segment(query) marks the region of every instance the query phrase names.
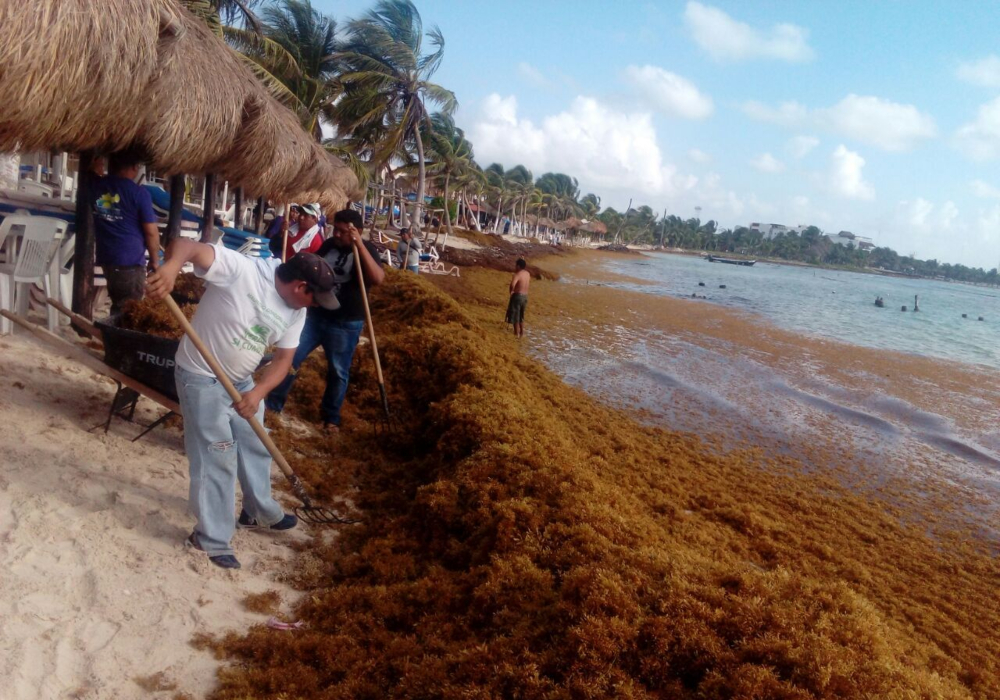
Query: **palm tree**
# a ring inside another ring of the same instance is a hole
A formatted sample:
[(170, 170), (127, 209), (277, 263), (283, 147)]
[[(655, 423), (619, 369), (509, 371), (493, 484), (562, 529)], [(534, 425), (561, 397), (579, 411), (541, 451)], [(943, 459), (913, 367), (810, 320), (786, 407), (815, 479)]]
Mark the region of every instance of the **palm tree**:
[(588, 193), (579, 201), (584, 214), (588, 218), (592, 218), (596, 216), (600, 210), (600, 197), (592, 193)]
[(465, 137), (463, 131), (455, 126), (454, 122), (450, 116), (438, 113), (431, 117), (432, 130), (428, 130), (428, 153), (433, 161), (426, 168), (431, 175), (441, 179), (443, 183), (444, 216), (446, 225), (445, 246), (448, 236), (453, 234), (450, 212), (450, 186), (452, 178), (461, 177), (470, 167), (473, 161), (472, 145)]
[[(322, 140), (320, 117), (331, 120), (333, 104), (342, 91), (337, 75), (337, 61), (333, 58), (340, 47), (336, 35), (337, 26), (335, 20), (314, 9), (310, 0), (282, 0), (276, 4), (267, 6), (261, 13), (264, 37), (285, 50), (294, 61), (294, 70), (281, 71), (277, 77), (287, 90), (286, 97), (290, 96), (293, 108), (299, 113), (304, 128), (318, 140)], [(267, 67), (274, 67), (263, 55), (259, 63), (268, 63)]]
[(483, 171), (486, 178), (487, 185), (489, 190), (496, 198), (496, 213), (493, 228), (493, 233), (497, 233), (502, 213), (502, 207), (506, 199), (508, 182), (505, 176), (505, 171), (502, 165), (498, 163), (492, 163)]
[[(519, 164), (504, 173), (504, 178), (513, 197), (512, 204), (512, 219), (515, 219), (515, 226), (517, 226), (516, 220), (524, 221), (525, 209), (529, 195), (534, 189), (534, 181), (532, 173), (524, 166)], [(521, 209), (520, 217), (517, 213), (519, 205)]]
[[(382, 166), (403, 155), (411, 143), (415, 147), (418, 170), (418, 190), (413, 220), (419, 221), (426, 183), (424, 143), (421, 125), (433, 130), (427, 110), (427, 102), (437, 104), (444, 115), (451, 115), (458, 105), (454, 93), (430, 81), (443, 59), (444, 37), (436, 26), (425, 34), (434, 50), (428, 54), (422, 54), (422, 43), (425, 35), (420, 14), (410, 0), (381, 0), (364, 17), (349, 23), (347, 39), (335, 58), (345, 65), (340, 78), (344, 93), (335, 111), (336, 121), (340, 128), (372, 142), (374, 164)], [(377, 142), (371, 135), (378, 135)]]

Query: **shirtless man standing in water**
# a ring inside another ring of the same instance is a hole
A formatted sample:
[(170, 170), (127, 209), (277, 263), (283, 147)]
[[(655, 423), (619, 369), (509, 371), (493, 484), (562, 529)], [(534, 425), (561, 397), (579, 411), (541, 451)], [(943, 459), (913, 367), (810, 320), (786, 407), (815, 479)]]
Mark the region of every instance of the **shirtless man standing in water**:
[(514, 335), (519, 338), (523, 337), (523, 321), (528, 299), (528, 292), (530, 281), (530, 275), (526, 269), (526, 261), (520, 257), (516, 262), (516, 270), (511, 280), (509, 291), (510, 295), (506, 318), (506, 322), (513, 324)]

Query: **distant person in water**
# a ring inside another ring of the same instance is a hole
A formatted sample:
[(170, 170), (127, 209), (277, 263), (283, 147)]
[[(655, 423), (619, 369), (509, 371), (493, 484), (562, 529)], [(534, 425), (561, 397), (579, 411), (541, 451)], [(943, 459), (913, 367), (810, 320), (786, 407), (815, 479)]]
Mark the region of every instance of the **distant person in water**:
[(520, 257), (516, 262), (516, 270), (512, 277), (509, 288), (509, 301), (506, 316), (506, 322), (512, 324), (515, 336), (519, 338), (523, 337), (523, 322), (528, 300), (528, 291), (530, 283), (530, 275), (526, 269), (526, 261)]

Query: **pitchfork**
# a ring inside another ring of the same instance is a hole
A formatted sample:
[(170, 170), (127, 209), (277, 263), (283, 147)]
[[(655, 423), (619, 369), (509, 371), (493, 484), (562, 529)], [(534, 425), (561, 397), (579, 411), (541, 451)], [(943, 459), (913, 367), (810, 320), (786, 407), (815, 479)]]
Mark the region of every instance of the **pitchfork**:
[[(267, 449), (287, 479), (295, 495), (303, 505), (296, 508), (295, 513), (303, 521), (314, 524), (327, 525), (336, 525), (353, 524), (359, 521), (343, 518), (327, 507), (314, 505), (304, 486), (269, 435), (254, 415), (247, 419), (253, 430)], [(217, 360), (195, 331), (172, 297), (168, 295), (163, 300), (190, 339), (235, 403), (243, 398), (226, 374)]]

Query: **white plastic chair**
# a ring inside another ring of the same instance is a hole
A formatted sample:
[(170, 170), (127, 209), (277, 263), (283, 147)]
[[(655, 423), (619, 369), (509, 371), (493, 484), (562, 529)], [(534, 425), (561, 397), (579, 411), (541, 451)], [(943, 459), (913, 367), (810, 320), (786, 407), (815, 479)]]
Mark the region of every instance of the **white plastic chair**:
[(18, 184), (18, 191), (23, 193), (35, 195), (47, 198), (52, 198), (54, 193), (53, 187), (40, 183), (28, 180), (21, 180)]
[[(9, 253), (7, 262), (0, 264), (0, 308), (8, 310), (15, 309), (18, 314), (25, 315), (28, 310), (31, 285), (38, 284), (43, 287), (46, 297), (52, 296), (52, 267), (69, 223), (64, 220), (50, 217), (16, 216), (7, 216), (0, 225), (0, 249), (6, 243), (11, 231), (16, 226), (24, 229), (13, 261)], [(48, 311), (48, 326), (50, 331), (57, 331), (58, 320), (55, 310), (50, 307)], [(13, 332), (5, 318), (5, 323), (0, 328), (0, 332)], [(9, 252), (13, 246), (7, 245)]]

